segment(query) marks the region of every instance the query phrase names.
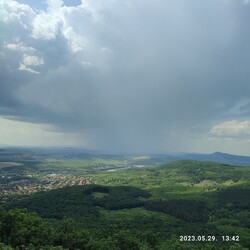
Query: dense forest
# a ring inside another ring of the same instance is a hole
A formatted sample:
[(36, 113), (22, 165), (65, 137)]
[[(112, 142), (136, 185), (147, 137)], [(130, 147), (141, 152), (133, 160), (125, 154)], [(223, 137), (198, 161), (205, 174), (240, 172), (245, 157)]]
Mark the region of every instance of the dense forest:
[(176, 249), (250, 249), (250, 208), (249, 167), (238, 167), (214, 163), (187, 160), (169, 163), (144, 169), (132, 169), (128, 171), (117, 171), (97, 173), (95, 177), (97, 184), (78, 186), (70, 186), (23, 196), (9, 196), (2, 205), (0, 212), (0, 249), (109, 249), (145, 249), (155, 249), (159, 250)]

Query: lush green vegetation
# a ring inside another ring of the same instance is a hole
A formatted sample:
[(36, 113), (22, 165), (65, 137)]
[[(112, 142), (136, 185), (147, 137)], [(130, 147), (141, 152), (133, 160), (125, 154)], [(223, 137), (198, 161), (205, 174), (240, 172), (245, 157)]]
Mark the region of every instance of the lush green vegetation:
[[(8, 249), (22, 246), (22, 249), (163, 249), (250, 249), (250, 168), (213, 163), (187, 160), (168, 163), (163, 165), (144, 168), (132, 168), (124, 170), (119, 168), (114, 171), (102, 171), (92, 175), (96, 181), (96, 185), (66, 187), (45, 192), (37, 193), (14, 201), (6, 202), (0, 216), (0, 249)], [(203, 236), (215, 236), (218, 241), (180, 241), (180, 235)], [(223, 241), (222, 236), (232, 236), (239, 235), (239, 242), (234, 239), (230, 242)], [(148, 160), (143, 157), (133, 160)]]

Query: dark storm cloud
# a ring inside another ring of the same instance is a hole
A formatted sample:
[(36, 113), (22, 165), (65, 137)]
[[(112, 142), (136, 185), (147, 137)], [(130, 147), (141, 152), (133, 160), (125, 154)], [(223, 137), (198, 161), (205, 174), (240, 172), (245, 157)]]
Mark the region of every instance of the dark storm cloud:
[[(27, 26), (23, 31), (16, 34), (19, 38), (15, 42), (15, 32), (13, 27), (20, 24), (20, 20), (3, 22), (12, 32), (2, 37), (2, 49), (5, 60), (0, 68), (9, 67), (2, 75), (1, 92), (4, 97), (0, 105), (11, 108), (11, 103), (20, 103), (11, 110), (20, 119), (36, 122), (44, 122), (56, 125), (59, 131), (77, 132), (83, 141), (86, 136), (95, 147), (114, 151), (133, 152), (173, 150), (183, 149), (176, 144), (176, 136), (183, 136), (187, 141), (187, 145), (192, 144), (192, 138), (201, 135), (206, 136), (212, 126), (226, 120), (234, 119), (237, 110), (237, 118), (249, 119), (248, 112), (238, 113), (242, 100), (248, 100), (250, 92), (249, 78), (250, 74), (250, 33), (249, 29), (250, 15), (250, 6), (242, 1), (141, 1), (99, 1), (83, 1), (82, 6), (72, 7), (60, 6), (60, 1), (50, 1), (51, 5), (47, 12), (35, 13), (29, 12), (30, 19), (26, 18)], [(10, 57), (11, 50), (5, 44), (22, 42), (24, 50)], [(18, 68), (22, 59), (27, 67), (21, 72)], [(41, 60), (45, 63), (38, 65), (34, 65)], [(33, 51), (28, 51), (27, 47), (33, 47)], [(246, 102), (244, 109), (249, 107)], [(185, 149), (193, 150), (191, 146)]]

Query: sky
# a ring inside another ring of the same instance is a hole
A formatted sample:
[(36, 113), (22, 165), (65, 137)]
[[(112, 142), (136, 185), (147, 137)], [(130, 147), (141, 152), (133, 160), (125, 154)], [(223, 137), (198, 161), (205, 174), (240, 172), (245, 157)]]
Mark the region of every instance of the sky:
[(0, 144), (31, 146), (78, 146), (113, 153), (154, 153), (187, 152), (210, 153), (216, 151), (238, 154), (250, 155), (250, 1), (246, 0), (96, 0), (43, 0), (39, 1), (27, 0), (0, 0)]

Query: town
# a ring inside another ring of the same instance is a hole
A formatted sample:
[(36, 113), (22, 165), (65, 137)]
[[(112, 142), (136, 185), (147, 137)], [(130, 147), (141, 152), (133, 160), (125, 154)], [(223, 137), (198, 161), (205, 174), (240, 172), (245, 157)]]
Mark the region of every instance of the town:
[(67, 186), (75, 186), (80, 185), (78, 186), (94, 184), (95, 183), (93, 177), (87, 177), (72, 175), (58, 174), (52, 173), (54, 174), (45, 174), (44, 176), (36, 175), (29, 174), (21, 176), (21, 175), (12, 176), (12, 175), (1, 175), (0, 195), (22, 194), (26, 195), (41, 191), (48, 191), (54, 189), (61, 188)]

